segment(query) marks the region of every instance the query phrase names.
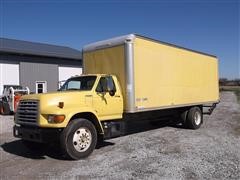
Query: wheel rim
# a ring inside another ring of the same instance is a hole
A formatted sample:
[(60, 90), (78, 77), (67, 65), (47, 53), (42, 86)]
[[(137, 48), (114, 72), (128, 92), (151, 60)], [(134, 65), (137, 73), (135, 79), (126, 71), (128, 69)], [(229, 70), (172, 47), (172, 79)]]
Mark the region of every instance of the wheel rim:
[(201, 116), (200, 112), (195, 112), (194, 116), (194, 120), (196, 125), (200, 125), (201, 121)]
[(92, 142), (92, 135), (89, 129), (85, 127), (80, 127), (82, 128), (77, 129), (74, 134), (73, 139), (73, 145), (76, 151), (81, 152), (83, 152), (87, 150), (90, 146)]
[(3, 107), (0, 107), (0, 114), (3, 114), (4, 112)]

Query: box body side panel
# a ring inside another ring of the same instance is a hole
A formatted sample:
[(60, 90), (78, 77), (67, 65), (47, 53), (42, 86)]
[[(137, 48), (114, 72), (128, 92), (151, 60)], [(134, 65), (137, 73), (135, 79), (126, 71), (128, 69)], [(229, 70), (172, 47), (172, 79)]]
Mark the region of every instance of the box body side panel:
[(139, 38), (136, 38), (134, 44), (134, 66), (135, 88), (135, 102), (137, 110), (152, 108), (157, 108), (193, 104), (208, 102), (215, 102), (219, 100), (218, 75), (218, 62), (216, 58), (169, 46), (162, 44)]
[[(125, 65), (125, 52), (124, 45), (120, 45), (114, 47), (106, 48), (93, 51), (85, 52), (83, 53), (84, 65), (83, 70), (84, 68), (84, 74), (111, 74), (116, 75), (120, 83), (120, 85), (124, 100), (126, 97), (126, 88)], [(126, 107), (124, 104), (124, 108)], [(124, 103), (126, 103), (125, 100)]]

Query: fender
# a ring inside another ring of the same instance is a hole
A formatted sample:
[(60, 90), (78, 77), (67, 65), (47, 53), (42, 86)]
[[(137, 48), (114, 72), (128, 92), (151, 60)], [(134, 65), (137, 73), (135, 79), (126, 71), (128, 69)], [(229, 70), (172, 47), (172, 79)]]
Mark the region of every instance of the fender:
[(53, 128), (65, 128), (68, 124), (71, 119), (76, 115), (82, 113), (90, 113), (94, 115), (95, 116), (101, 130), (101, 133), (103, 133), (103, 128), (100, 121), (98, 116), (97, 114), (92, 108), (88, 107), (84, 107), (78, 108), (80, 107), (74, 107), (76, 108), (70, 107), (72, 108), (64, 108), (60, 110), (56, 111), (54, 111), (55, 113), (53, 114), (61, 114), (66, 115), (65, 119), (62, 123), (58, 124), (52, 124), (48, 123), (47, 119), (48, 114), (52, 114), (52, 113), (48, 111), (47, 113), (45, 110), (44, 114), (42, 114), (40, 115), (39, 124), (40, 127)]

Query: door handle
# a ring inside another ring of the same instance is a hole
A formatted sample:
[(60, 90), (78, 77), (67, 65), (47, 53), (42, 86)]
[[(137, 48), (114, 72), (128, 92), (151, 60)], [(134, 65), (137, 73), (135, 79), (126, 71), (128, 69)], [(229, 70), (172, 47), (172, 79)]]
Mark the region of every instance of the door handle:
[(92, 97), (92, 95), (85, 95), (85, 97)]
[(116, 95), (114, 96), (120, 98), (120, 95)]

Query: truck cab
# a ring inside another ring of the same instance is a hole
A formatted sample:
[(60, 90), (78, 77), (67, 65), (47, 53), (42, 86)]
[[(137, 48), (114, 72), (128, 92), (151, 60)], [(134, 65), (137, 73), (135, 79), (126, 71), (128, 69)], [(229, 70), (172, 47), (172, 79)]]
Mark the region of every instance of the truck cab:
[(73, 77), (67, 80), (63, 86), (56, 92), (41, 94), (34, 94), (23, 96), (20, 101), (15, 117), (14, 135), (17, 137), (22, 138), (23, 142), (29, 147), (36, 143), (55, 142), (60, 141), (64, 150), (70, 157), (70, 158), (77, 159), (87, 156), (95, 148), (97, 141), (97, 137), (101, 139), (107, 127), (107, 122), (105, 124), (102, 122), (117, 119), (122, 119), (123, 109), (123, 99), (120, 86), (115, 75), (99, 74), (93, 75), (89, 74), (80, 76)]

